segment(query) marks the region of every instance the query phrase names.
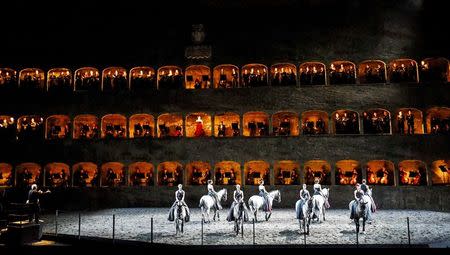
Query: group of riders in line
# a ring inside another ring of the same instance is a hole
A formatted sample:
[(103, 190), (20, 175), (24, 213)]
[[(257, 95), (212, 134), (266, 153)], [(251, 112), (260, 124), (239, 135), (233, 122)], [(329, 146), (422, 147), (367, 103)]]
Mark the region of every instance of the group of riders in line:
[[(375, 203), (372, 197), (371, 190), (367, 184), (365, 179), (363, 179), (361, 184), (357, 183), (354, 193), (354, 200), (351, 201), (349, 205), (350, 213), (350, 219), (354, 219), (358, 201), (362, 201), (366, 197), (368, 197), (370, 205), (368, 212), (367, 219), (369, 224), (372, 220), (372, 214), (376, 209)], [(329, 194), (324, 194), (320, 183), (320, 179), (316, 177), (313, 187), (313, 196), (311, 196), (306, 184), (303, 184), (302, 188), (299, 193), (299, 200), (296, 202), (301, 206), (298, 208), (302, 208), (305, 203), (309, 203), (309, 206), (312, 207), (312, 198), (317, 195), (324, 198), (324, 208), (331, 208), (328, 199)], [(248, 221), (249, 219), (248, 214), (249, 210), (244, 201), (244, 194), (239, 184), (237, 184), (233, 193), (233, 198), (234, 200), (227, 214), (227, 221), (235, 221), (234, 214), (233, 214), (235, 207), (241, 204), (243, 205), (243, 220)], [(179, 205), (185, 208), (185, 212), (186, 212), (184, 221), (187, 222), (190, 220), (190, 212), (185, 200), (185, 193), (182, 184), (178, 184), (178, 189), (175, 193), (175, 201), (169, 211), (168, 221), (174, 221), (175, 217), (175, 208)], [(272, 201), (269, 201), (269, 193), (265, 188), (263, 179), (261, 180), (258, 189), (259, 191), (259, 195), (264, 201), (262, 208), (264, 212), (271, 213), (272, 209)], [(208, 197), (209, 195), (214, 201), (213, 208), (216, 212), (222, 209), (221, 203), (221, 198), (219, 198), (218, 193), (214, 190), (213, 181), (208, 179), (207, 184)], [(301, 210), (297, 210), (296, 214), (296, 218), (301, 220), (304, 216)]]

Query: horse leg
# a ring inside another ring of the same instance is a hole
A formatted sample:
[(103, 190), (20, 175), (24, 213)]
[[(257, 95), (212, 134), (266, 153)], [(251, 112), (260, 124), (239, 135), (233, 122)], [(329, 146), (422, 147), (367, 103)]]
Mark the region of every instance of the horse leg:
[(323, 221), (326, 221), (325, 216), (325, 214), (326, 210), (324, 206), (322, 210), (324, 211), (322, 211), (323, 215)]
[(257, 210), (258, 212), (257, 208), (254, 212), (254, 217), (256, 223), (257, 221)]
[(355, 217), (354, 219), (356, 227), (356, 233), (359, 233), (359, 218), (357, 218)]
[(365, 229), (366, 217), (363, 217), (363, 232), (365, 232)]

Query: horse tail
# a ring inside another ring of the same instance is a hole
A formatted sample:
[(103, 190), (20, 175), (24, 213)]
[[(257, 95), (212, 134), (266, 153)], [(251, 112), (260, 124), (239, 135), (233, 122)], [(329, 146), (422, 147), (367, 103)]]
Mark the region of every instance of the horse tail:
[(203, 198), (201, 198), (199, 204), (199, 208), (202, 208), (204, 206), (204, 202)]
[(249, 209), (253, 212), (254, 211), (253, 200), (251, 199), (249, 199), (248, 204), (249, 205)]

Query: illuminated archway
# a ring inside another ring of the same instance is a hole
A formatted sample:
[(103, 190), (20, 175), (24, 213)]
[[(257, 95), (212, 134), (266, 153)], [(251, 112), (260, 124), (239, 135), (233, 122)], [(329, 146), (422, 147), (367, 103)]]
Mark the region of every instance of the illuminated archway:
[(332, 133), (337, 134), (360, 134), (359, 121), (359, 115), (356, 111), (348, 110), (338, 110), (332, 113)]
[(268, 162), (261, 160), (255, 160), (253, 161), (249, 161), (244, 164), (244, 168), (245, 184), (248, 185), (254, 185), (258, 186), (262, 180), (264, 181), (264, 185), (270, 185), (270, 165)]
[(391, 116), (390, 112), (384, 109), (378, 108), (374, 108), (363, 112), (361, 119), (362, 119), (363, 131), (364, 134), (391, 134)]
[(127, 120), (125, 116), (118, 114), (109, 114), (104, 116), (103, 116), (101, 120), (101, 137), (110, 139), (113, 138), (126, 138), (127, 134), (126, 129), (127, 131)]
[(325, 64), (324, 64), (320, 62), (306, 62), (299, 65), (299, 75), (300, 85), (325, 85), (327, 84), (326, 77), (327, 72)]
[(213, 70), (213, 74), (214, 88), (236, 88), (240, 87), (240, 84), (239, 69), (237, 66), (229, 64), (222, 64), (222, 65), (215, 66)]
[(5, 140), (2, 141), (6, 141), (8, 140), (12, 141), (16, 139), (16, 135), (17, 125), (14, 117), (12, 116), (4, 115), (0, 115), (0, 138)]
[(68, 91), (73, 91), (74, 89), (73, 85), (72, 84), (72, 75), (71, 71), (67, 68), (52, 68), (54, 69), (50, 69), (47, 73), (47, 91), (53, 91), (57, 92)]
[(267, 113), (263, 112), (248, 112), (243, 115), (243, 136), (268, 136), (269, 134), (269, 116)]
[(37, 115), (25, 115), (27, 116), (22, 116), (18, 119), (17, 124), (17, 131), (19, 140), (30, 140), (43, 139), (44, 135), (44, 130), (43, 123), (44, 119), (41, 116)]
[(426, 129), (428, 134), (446, 134), (446, 135), (450, 134), (450, 108), (446, 107), (435, 107), (428, 109), (426, 113)]
[(70, 168), (67, 164), (63, 163), (59, 163), (55, 162), (56, 163), (51, 163), (47, 164), (44, 168), (45, 178), (45, 186), (54, 188), (57, 187), (68, 187), (70, 184), (71, 177), (70, 172)]
[(94, 115), (86, 114), (82, 114), (84, 115), (78, 115), (74, 118), (73, 123), (73, 138), (76, 139), (95, 139), (99, 138), (99, 134), (98, 125), (99, 121), (97, 117)]
[(266, 65), (253, 63), (254, 64), (251, 64), (243, 65), (241, 73), (242, 81), (242, 87), (254, 87), (267, 86), (268, 84), (268, 69)]
[(356, 67), (354, 63), (349, 61), (341, 60), (343, 61), (335, 61), (330, 64), (329, 73), (329, 84), (356, 84)]
[(361, 169), (360, 164), (358, 161), (354, 160), (341, 160), (335, 163), (335, 180), (336, 184), (341, 185), (356, 185), (356, 183), (361, 183), (362, 179), (362, 173)]
[(416, 61), (411, 59), (398, 59), (391, 61), (389, 64), (388, 72), (388, 76), (390, 83), (405, 83), (410, 82), (417, 83), (419, 82), (418, 71), (418, 66)]
[(424, 134), (424, 130), (423, 117), (422, 111), (414, 108), (401, 108), (396, 110), (396, 116), (393, 120), (393, 128), (396, 133), (405, 134)]
[(394, 177), (394, 173), (395, 167), (393, 162), (385, 160), (372, 160), (366, 163), (366, 176), (367, 184), (372, 185), (388, 185), (392, 186), (395, 184)]
[(100, 74), (98, 69), (93, 67), (84, 67), (77, 69), (74, 74), (74, 87), (75, 91), (100, 91), (101, 87)]
[(328, 134), (329, 132), (329, 120), (328, 113), (324, 112), (325, 111), (313, 110), (309, 110), (311, 111), (306, 111), (301, 114), (302, 129), (302, 133), (308, 135)]
[(431, 172), (431, 180), (433, 185), (450, 185), (450, 160), (437, 160), (432, 163)]
[(295, 65), (290, 63), (278, 63), (271, 66), (270, 70), (271, 86), (295, 86), (297, 83), (297, 69)]
[(108, 162), (101, 165), (101, 177), (100, 182), (101, 186), (106, 187), (104, 186), (111, 187), (122, 186), (126, 184), (126, 177), (125, 168), (124, 164), (123, 164), (119, 162)]
[(229, 112), (228, 113), (216, 114), (214, 117), (214, 135), (217, 137), (227, 137), (240, 136), (240, 117), (238, 114)]
[(222, 161), (217, 163), (216, 163), (214, 169), (215, 184), (218, 185), (232, 185), (241, 184), (241, 178), (242, 180), (241, 171), (241, 167), (239, 163), (234, 161)]
[(49, 116), (46, 120), (46, 127), (45, 138), (48, 139), (62, 139), (67, 138), (70, 133), (70, 120), (69, 116), (65, 115), (51, 115), (53, 116)]
[(18, 84), (18, 80), (17, 73), (18, 72), (13, 69), (9, 68), (0, 68), (0, 90), (11, 90), (17, 88)]
[(360, 63), (358, 69), (358, 76), (360, 84), (382, 83), (386, 83), (387, 80), (386, 63), (380, 60), (367, 60)]
[(294, 112), (284, 111), (282, 112), (278, 112), (272, 115), (272, 131), (275, 136), (298, 136), (299, 134), (299, 119), (298, 114)]
[(288, 160), (282, 160), (280, 161), (276, 161), (273, 166), (274, 170), (275, 181), (275, 185), (299, 185), (300, 183), (300, 166), (299, 162)]
[(140, 67), (135, 67), (130, 70), (129, 85), (130, 89), (132, 90), (136, 90), (140, 91), (145, 90), (153, 90), (157, 89), (156, 74), (155, 70), (151, 67), (146, 67), (142, 66)]
[(11, 164), (5, 163), (0, 163), (0, 187), (9, 187), (13, 186), (14, 182), (14, 180), (13, 171), (12, 173), (13, 168)]
[(129, 180), (130, 185), (137, 186), (153, 186), (154, 184), (154, 165), (148, 162), (136, 162), (134, 163), (133, 163), (128, 166)]
[(157, 168), (158, 174), (158, 185), (162, 186), (166, 186), (170, 187), (175, 186), (179, 184), (183, 184), (183, 167), (180, 163), (173, 161), (167, 161), (159, 164)]
[(211, 72), (209, 67), (208, 66), (200, 65), (194, 65), (186, 68), (185, 73), (185, 88), (188, 89), (202, 89), (211, 88)]
[(160, 68), (159, 68), (157, 73), (158, 89), (180, 89), (184, 87), (183, 84), (183, 73), (181, 68), (176, 66), (164, 66)]
[(155, 133), (155, 121), (153, 116), (149, 114), (133, 114), (129, 119), (129, 137), (132, 138), (149, 137), (153, 137)]
[(91, 162), (80, 162), (72, 166), (73, 178), (73, 186), (78, 187), (95, 187), (99, 185), (99, 177), (98, 166), (95, 164)]
[(187, 184), (190, 185), (206, 185), (208, 180), (212, 180), (212, 176), (211, 167), (209, 163), (200, 161), (195, 161), (187, 164), (186, 167)]
[(318, 179), (320, 184), (325, 185), (331, 185), (331, 167), (329, 163), (327, 161), (323, 160), (310, 160), (305, 163), (303, 167), (305, 182), (308, 185), (313, 185), (315, 181), (315, 179)]
[(18, 86), (20, 89), (29, 90), (39, 90), (43, 91), (45, 88), (45, 72), (42, 70), (38, 68), (28, 68), (21, 70), (19, 73), (19, 81)]
[(41, 167), (39, 164), (33, 163), (21, 163), (15, 167), (16, 181), (16, 186), (19, 187), (28, 187), (32, 185), (32, 184), (36, 184), (41, 185), (42, 181), (41, 178), (42, 176)]
[(107, 92), (128, 90), (129, 88), (128, 83), (127, 72), (125, 68), (121, 67), (107, 67), (109, 68), (105, 68), (102, 72), (102, 82), (101, 87), (102, 91)]
[(186, 133), (186, 137), (200, 137), (211, 136), (212, 134), (212, 128), (211, 117), (209, 114), (203, 113), (191, 113), (186, 116), (185, 125)]
[(426, 165), (424, 162), (417, 160), (404, 160), (399, 163), (399, 184), (402, 185), (406, 185), (423, 186), (427, 185), (427, 174)]
[(158, 116), (157, 123), (158, 127), (157, 129), (157, 133), (159, 138), (170, 137), (182, 137), (183, 135), (183, 119), (181, 115), (179, 114), (165, 113), (167, 114), (162, 114)]
[(442, 57), (437, 58), (427, 58), (421, 61), (420, 70), (420, 80), (427, 82), (450, 82), (450, 64), (448, 59)]

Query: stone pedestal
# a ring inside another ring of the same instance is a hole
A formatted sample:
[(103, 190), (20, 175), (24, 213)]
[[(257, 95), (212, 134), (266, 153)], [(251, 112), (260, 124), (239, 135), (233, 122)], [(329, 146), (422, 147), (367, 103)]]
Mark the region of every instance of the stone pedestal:
[(5, 235), (5, 240), (7, 244), (14, 245), (19, 245), (32, 242), (39, 241), (42, 237), (42, 225), (33, 223), (21, 223), (23, 224), (17, 223), (19, 224), (10, 224)]

